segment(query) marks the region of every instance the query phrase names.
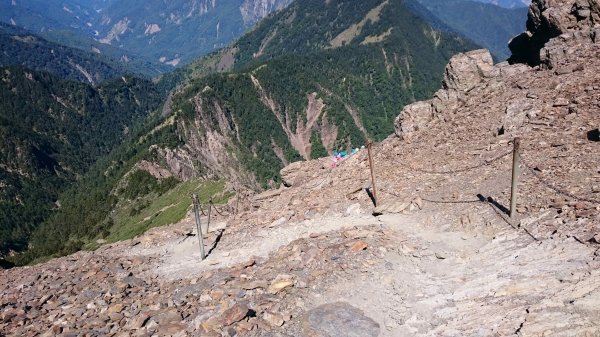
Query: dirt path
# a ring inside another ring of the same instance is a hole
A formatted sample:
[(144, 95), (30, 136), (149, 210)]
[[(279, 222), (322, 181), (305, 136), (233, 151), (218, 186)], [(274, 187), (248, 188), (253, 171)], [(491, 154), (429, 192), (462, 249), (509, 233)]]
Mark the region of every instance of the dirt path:
[[(162, 277), (173, 280), (198, 276), (204, 271), (227, 267), (247, 261), (253, 258), (267, 257), (271, 253), (295, 240), (313, 235), (336, 231), (347, 228), (377, 224), (379, 220), (369, 215), (362, 216), (321, 218), (317, 220), (308, 220), (298, 223), (287, 223), (277, 226), (237, 232), (229, 232), (226, 223), (222, 222), (211, 226), (211, 233), (205, 242), (208, 252), (214, 245), (215, 247), (205, 260), (201, 262), (196, 232), (189, 218), (183, 226), (187, 228), (195, 235), (170, 240), (156, 247), (134, 250), (130, 253), (137, 255), (156, 255), (160, 256), (155, 272)], [(223, 235), (215, 245), (218, 235), (223, 230)]]
[(600, 313), (597, 309), (600, 305), (599, 262), (593, 260), (594, 250), (571, 239), (559, 242), (552, 240), (538, 242), (522, 232), (507, 228), (492, 239), (471, 233), (437, 230), (421, 225), (416, 219), (399, 216), (385, 216), (381, 218), (385, 228), (393, 228), (400, 243), (396, 250), (385, 251), (383, 261), (353, 278), (336, 284), (323, 292), (312, 293), (309, 301), (313, 306), (340, 301), (351, 303), (380, 324), (382, 336), (498, 336), (518, 335), (537, 336), (546, 329), (567, 336), (594, 336), (599, 332)]

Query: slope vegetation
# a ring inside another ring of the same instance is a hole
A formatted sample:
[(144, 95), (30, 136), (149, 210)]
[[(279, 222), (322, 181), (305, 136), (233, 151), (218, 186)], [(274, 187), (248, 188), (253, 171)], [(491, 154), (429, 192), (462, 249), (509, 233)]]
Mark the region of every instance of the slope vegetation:
[(93, 85), (108, 79), (112, 79), (125, 74), (129, 71), (124, 64), (105, 57), (51, 42), (27, 31), (16, 27), (0, 24), (0, 51), (0, 66), (21, 65), (30, 69), (48, 71), (60, 78), (82, 81)]

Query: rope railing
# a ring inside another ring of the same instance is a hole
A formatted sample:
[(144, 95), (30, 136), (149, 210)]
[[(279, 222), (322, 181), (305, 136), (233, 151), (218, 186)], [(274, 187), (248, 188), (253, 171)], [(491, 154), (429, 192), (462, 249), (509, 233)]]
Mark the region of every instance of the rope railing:
[[(401, 161), (395, 161), (395, 163), (412, 171), (421, 173), (442, 175), (466, 172), (478, 169), (482, 167), (490, 165), (511, 154), (512, 150), (495, 157), (485, 160), (479, 164), (462, 168), (452, 170), (440, 171), (429, 170), (415, 167), (407, 164)], [(521, 162), (526, 169), (545, 187), (560, 195), (567, 197), (574, 200), (596, 204), (600, 204), (600, 200), (596, 199), (579, 196), (564, 190), (547, 181), (537, 172), (533, 166), (528, 163), (521, 154)], [(431, 199), (422, 197), (423, 200), (435, 203), (471, 203), (479, 202), (479, 200), (461, 200), (457, 201), (451, 200), (436, 200), (432, 198)], [(385, 192), (392, 195), (395, 195), (387, 189)]]
[(209, 201), (209, 205), (215, 210), (217, 214), (221, 216), (225, 216), (225, 214), (216, 207), (213, 202), (212, 199)]
[(533, 166), (529, 164), (524, 160), (522, 160), (523, 165), (527, 168), (536, 179), (545, 187), (551, 190), (560, 195), (579, 201), (591, 203), (596, 204), (600, 204), (600, 200), (583, 197), (574, 194), (566, 191), (552, 184), (545, 180)]
[(417, 172), (429, 174), (436, 174), (440, 175), (461, 173), (471, 171), (482, 167), (487, 166), (513, 153), (513, 149), (507, 152), (490, 159), (485, 159), (482, 163), (472, 166), (456, 169), (444, 171), (436, 171), (423, 169), (414, 167), (403, 162), (399, 160), (394, 161), (397, 164), (404, 167)]
[[(424, 201), (431, 202), (429, 203), (446, 204), (458, 204), (477, 203), (479, 202), (486, 201), (481, 199), (463, 200), (441, 200), (428, 197), (424, 196), (420, 196), (420, 198)], [(396, 193), (391, 191), (387, 188), (384, 187), (382, 190), (383, 192), (396, 197), (398, 198), (402, 198), (403, 197)]]

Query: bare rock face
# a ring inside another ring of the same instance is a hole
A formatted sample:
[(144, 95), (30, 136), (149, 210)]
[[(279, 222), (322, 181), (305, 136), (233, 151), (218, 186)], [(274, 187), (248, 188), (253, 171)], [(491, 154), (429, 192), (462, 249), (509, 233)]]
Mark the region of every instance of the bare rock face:
[(443, 84), (443, 88), (437, 92), (432, 100), (417, 102), (406, 106), (399, 116), (396, 118), (395, 125), (396, 135), (403, 139), (410, 138), (410, 134), (424, 127), (437, 117), (441, 113), (447, 113), (455, 110), (458, 106), (462, 97), (485, 79), (499, 72), (494, 72), (493, 60), (489, 51), (485, 49), (481, 49), (455, 55), (450, 60), (445, 70)]
[[(530, 6), (527, 23), (527, 31), (515, 37), (509, 44), (512, 54), (508, 62), (515, 63), (526, 63), (532, 66), (546, 63), (547, 58), (541, 57), (545, 52), (539, 52), (548, 41), (563, 34), (573, 32), (588, 32), (600, 24), (600, 2), (597, 0), (533, 0)], [(584, 33), (582, 36), (590, 37), (590, 35)]]
[(251, 25), (257, 22), (261, 19), (265, 17), (270, 13), (275, 10), (279, 10), (289, 5), (293, 0), (245, 0), (240, 7), (240, 12), (242, 15), (244, 21), (247, 25)]
[(481, 49), (458, 54), (451, 58), (445, 70), (443, 83), (443, 87), (448, 90), (456, 90), (462, 93), (469, 91), (478, 84), (490, 73), (493, 67), (493, 60), (491, 55), (487, 49)]
[(139, 170), (142, 170), (147, 172), (151, 175), (157, 179), (165, 179), (173, 176), (173, 174), (168, 170), (161, 167), (158, 164), (154, 163), (144, 160), (143, 160), (136, 165)]

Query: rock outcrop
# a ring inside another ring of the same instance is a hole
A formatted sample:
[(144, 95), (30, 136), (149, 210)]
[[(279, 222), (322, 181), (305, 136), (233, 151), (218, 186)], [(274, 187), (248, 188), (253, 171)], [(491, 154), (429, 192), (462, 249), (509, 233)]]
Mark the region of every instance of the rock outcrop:
[(517, 73), (529, 71), (529, 67), (521, 65), (510, 65), (504, 62), (494, 66), (492, 57), (488, 50), (483, 49), (459, 54), (452, 57), (445, 70), (442, 89), (435, 93), (433, 99), (426, 101), (420, 101), (406, 106), (395, 120), (395, 129), (396, 135), (403, 139), (410, 140), (413, 133), (425, 127), (435, 120), (444, 120), (460, 107), (471, 90), (485, 81), (495, 78), (499, 78)]
[(514, 38), (509, 44), (512, 55), (508, 62), (515, 63), (526, 63), (532, 66), (548, 63), (547, 52), (540, 51), (548, 41), (563, 34), (578, 32), (573, 36), (589, 39), (595, 39), (596, 33), (589, 32), (600, 25), (600, 2), (596, 0), (533, 0), (530, 6), (527, 23), (527, 31)]

